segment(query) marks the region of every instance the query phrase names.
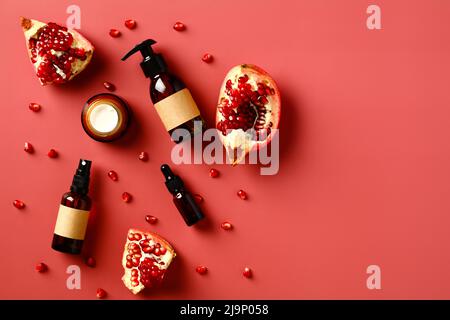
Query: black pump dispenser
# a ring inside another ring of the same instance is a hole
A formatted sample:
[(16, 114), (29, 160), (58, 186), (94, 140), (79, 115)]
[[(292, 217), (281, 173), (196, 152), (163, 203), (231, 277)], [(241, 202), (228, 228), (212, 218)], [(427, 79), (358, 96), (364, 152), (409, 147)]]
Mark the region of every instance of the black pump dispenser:
[(161, 166), (161, 170), (166, 179), (165, 184), (170, 193), (173, 195), (173, 201), (178, 210), (183, 217), (187, 225), (190, 226), (196, 223), (200, 220), (204, 218), (203, 214), (192, 195), (185, 189), (184, 184), (181, 178), (173, 173), (171, 169), (166, 163)]
[(136, 46), (125, 55), (121, 60), (124, 61), (134, 54), (139, 51), (143, 55), (143, 60), (140, 65), (146, 77), (148, 78), (153, 76), (167, 71), (167, 66), (162, 55), (160, 54), (156, 54), (153, 52), (152, 45), (156, 44), (156, 41), (152, 39), (147, 39)]
[(78, 167), (73, 178), (73, 181), (70, 190), (77, 193), (82, 195), (86, 195), (87, 194), (89, 190), (90, 173), (91, 163), (93, 163), (89, 160), (80, 159)]

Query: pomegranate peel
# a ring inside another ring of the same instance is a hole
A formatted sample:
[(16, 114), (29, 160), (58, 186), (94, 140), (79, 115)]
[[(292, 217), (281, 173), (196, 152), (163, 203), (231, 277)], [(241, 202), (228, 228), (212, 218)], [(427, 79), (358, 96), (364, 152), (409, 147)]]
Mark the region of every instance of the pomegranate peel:
[(145, 232), (135, 229), (129, 229), (122, 259), (122, 265), (124, 269), (124, 274), (122, 278), (123, 283), (134, 295), (146, 288), (153, 288), (157, 286), (161, 283), (168, 268), (176, 254), (171, 245), (164, 239), (155, 233), (149, 232)]
[(35, 69), (40, 82), (43, 85), (54, 83), (65, 83), (71, 80), (77, 75), (85, 69), (90, 62), (94, 51), (93, 45), (77, 31), (73, 29), (68, 29), (55, 23), (44, 23), (37, 20), (21, 17), (20, 21), (26, 41), (29, 58)]
[(219, 137), (227, 152), (228, 158), (233, 166), (243, 161), (248, 153), (268, 145), (279, 126), (281, 103), (279, 90), (275, 82), (269, 74), (258, 66), (247, 64), (242, 64), (234, 67), (228, 72), (221, 87), (216, 113), (216, 127), (218, 131)]

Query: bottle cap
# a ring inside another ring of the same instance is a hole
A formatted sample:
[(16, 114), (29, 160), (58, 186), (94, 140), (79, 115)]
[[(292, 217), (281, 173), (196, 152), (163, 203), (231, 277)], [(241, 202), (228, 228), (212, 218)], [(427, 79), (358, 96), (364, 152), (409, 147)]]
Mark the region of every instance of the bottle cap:
[(156, 41), (152, 39), (148, 39), (135, 46), (120, 60), (124, 61), (134, 54), (139, 51), (142, 55), (143, 59), (140, 65), (144, 73), (147, 78), (163, 72), (167, 72), (167, 65), (164, 60), (163, 56), (161, 54), (157, 54), (153, 52), (152, 45), (156, 44)]
[(73, 181), (70, 190), (73, 192), (84, 195), (88, 194), (89, 188), (90, 174), (90, 170), (92, 162), (90, 160), (80, 159), (78, 167), (73, 178)]
[(184, 184), (181, 178), (173, 173), (171, 169), (166, 163), (161, 166), (161, 170), (166, 179), (165, 184), (168, 190), (172, 195), (175, 195), (179, 192), (184, 189)]

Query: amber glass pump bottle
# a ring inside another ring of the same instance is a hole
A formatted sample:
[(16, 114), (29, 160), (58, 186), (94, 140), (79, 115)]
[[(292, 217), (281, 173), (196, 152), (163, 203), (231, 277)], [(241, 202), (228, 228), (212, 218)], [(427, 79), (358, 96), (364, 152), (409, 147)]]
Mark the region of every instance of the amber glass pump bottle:
[[(150, 88), (150, 96), (160, 118), (169, 134), (173, 137), (172, 133), (178, 129), (186, 129), (191, 137), (205, 129), (205, 123), (201, 116), (198, 108), (189, 91), (181, 80), (171, 73), (170, 73), (162, 55), (154, 53), (152, 47), (157, 42), (151, 39), (148, 39), (137, 45), (121, 59), (126, 60), (132, 55), (138, 52), (142, 54), (143, 59), (140, 65), (146, 77), (151, 79)], [(177, 144), (182, 141), (183, 136), (175, 135), (178, 138), (174, 140)]]
[(69, 192), (63, 194), (58, 213), (52, 244), (53, 249), (61, 252), (73, 254), (80, 254), (82, 249), (89, 216), (89, 211), (91, 208), (91, 200), (88, 195), (90, 175), (91, 161), (80, 159), (78, 167), (73, 178), (73, 181)]

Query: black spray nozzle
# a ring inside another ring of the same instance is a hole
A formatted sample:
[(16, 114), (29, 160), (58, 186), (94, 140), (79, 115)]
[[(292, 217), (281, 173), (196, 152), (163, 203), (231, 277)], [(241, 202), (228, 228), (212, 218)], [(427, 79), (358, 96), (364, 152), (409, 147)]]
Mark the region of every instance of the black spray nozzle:
[(180, 191), (184, 189), (184, 184), (181, 178), (173, 173), (171, 169), (168, 164), (164, 164), (161, 166), (161, 170), (163, 174), (166, 179), (165, 184), (170, 193), (175, 194)]
[(72, 186), (71, 187), (71, 191), (82, 194), (88, 194), (90, 175), (90, 170), (92, 162), (90, 160), (80, 159), (78, 167), (73, 178)]
[(120, 60), (124, 61), (134, 54), (138, 52), (142, 54), (143, 59), (140, 64), (143, 71), (146, 77), (148, 77), (167, 71), (167, 66), (163, 58), (160, 54), (155, 54), (153, 50), (152, 45), (156, 44), (156, 41), (152, 39), (148, 39), (135, 46)]

